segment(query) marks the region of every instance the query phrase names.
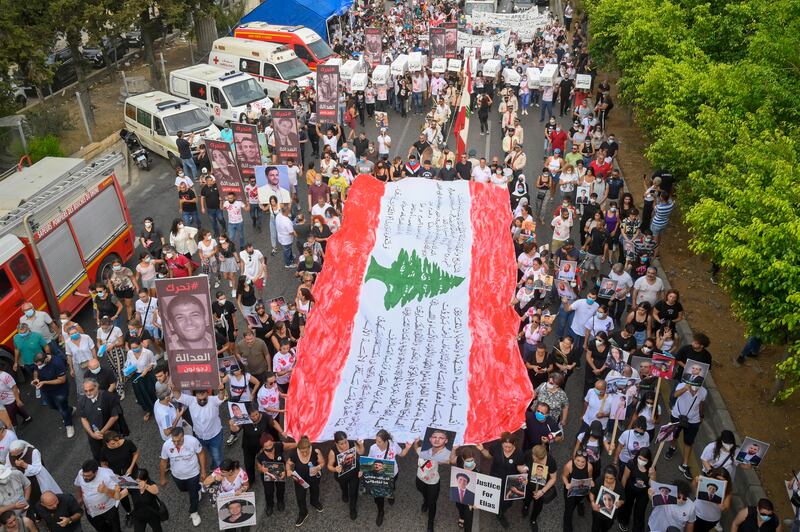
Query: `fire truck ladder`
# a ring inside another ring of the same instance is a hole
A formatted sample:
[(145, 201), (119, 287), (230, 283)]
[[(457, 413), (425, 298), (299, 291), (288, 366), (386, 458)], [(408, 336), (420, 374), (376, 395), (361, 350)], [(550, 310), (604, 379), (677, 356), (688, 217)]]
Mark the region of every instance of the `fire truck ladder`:
[(26, 215), (38, 212), (50, 206), (60, 200), (65, 195), (83, 187), (88, 179), (102, 173), (110, 175), (114, 167), (125, 158), (119, 153), (113, 152), (98, 158), (72, 174), (64, 176), (63, 180), (29, 198), (21, 205), (0, 219), (0, 231), (21, 225)]

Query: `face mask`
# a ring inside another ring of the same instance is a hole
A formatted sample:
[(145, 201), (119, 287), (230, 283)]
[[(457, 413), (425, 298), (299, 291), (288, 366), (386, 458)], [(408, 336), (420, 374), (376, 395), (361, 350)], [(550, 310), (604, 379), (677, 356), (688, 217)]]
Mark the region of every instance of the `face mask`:
[(591, 305), (594, 304), (595, 300), (593, 298), (589, 297), (586, 298), (587, 304)]
[(605, 313), (599, 312), (597, 312), (596, 315), (598, 319), (604, 319), (606, 317)]
[(603, 391), (598, 389), (594, 389), (594, 391), (598, 397), (603, 395), (604, 392)]
[(548, 383), (547, 385), (547, 389), (551, 391), (555, 390), (557, 387), (556, 385), (552, 383)]
[(772, 515), (767, 515), (759, 514), (759, 517), (761, 521), (765, 522), (769, 521), (772, 517)]
[(45, 364), (36, 364), (37, 369), (41, 370), (42, 369), (45, 367)]
[(150, 263), (152, 259), (151, 257), (145, 257), (144, 261), (147, 263)]
[(464, 460), (464, 468), (468, 470), (472, 470), (474, 469), (476, 465), (475, 461), (471, 459), (466, 459), (468, 460)]
[(136, 353), (138, 353), (142, 351), (142, 348), (140, 347), (138, 348), (132, 348), (132, 351)]
[(97, 291), (97, 296), (102, 297), (106, 294), (105, 293), (104, 291)]
[(80, 339), (80, 333), (72, 333), (74, 334), (70, 334), (70, 338), (73, 340), (76, 340)]
[(219, 243), (222, 244), (226, 243), (226, 240), (225, 239), (221, 239), (220, 238)]
[(567, 202), (563, 202), (562, 205), (564, 207), (569, 207), (569, 203)]
[(596, 340), (595, 343), (598, 349), (603, 347), (604, 343), (604, 342), (600, 340)]
[(652, 350), (651, 348), (647, 347), (641, 347), (643, 348), (641, 350), (643, 354), (649, 354)]
[(226, 302), (226, 298), (221, 298), (217, 300), (220, 305), (224, 305)]
[(316, 228), (321, 228), (321, 223), (318, 222), (314, 224)]
[(99, 367), (97, 368), (92, 369), (89, 371), (93, 374), (99, 374), (101, 370), (101, 368)]
[(638, 460), (637, 458), (638, 465), (643, 468), (647, 466), (649, 460), (640, 458)]
[(315, 180), (315, 184), (316, 186), (320, 186), (322, 182), (321, 180)]
[(733, 448), (733, 444), (725, 444), (723, 443), (721, 448), (727, 452), (728, 452)]
[(144, 224), (145, 228), (149, 228), (148, 229), (152, 227), (152, 223), (146, 222)]
[(544, 422), (546, 418), (546, 416), (542, 413), (538, 411), (535, 412), (535, 417), (537, 421), (542, 422)]
[(184, 227), (184, 225), (182, 224), (178, 224), (177, 227), (179, 229), (183, 229)]
[(21, 332), (17, 335), (23, 338), (29, 336), (30, 332), (27, 332), (23, 333)]
[(29, 309), (25, 311), (25, 316), (29, 318), (33, 317), (35, 313), (35, 310), (31, 309)]
[(448, 163), (448, 164), (445, 165), (446, 169), (448, 169), (448, 170), (452, 168), (452, 165)]
[(131, 334), (132, 336), (136, 334), (137, 332), (137, 330), (135, 329), (129, 329), (130, 336)]
[(112, 268), (112, 270), (116, 271), (120, 271), (122, 268), (122, 266), (120, 265), (113, 265)]
[(171, 259), (173, 256), (173, 254), (171, 253), (166, 253), (165, 256), (166, 259)]

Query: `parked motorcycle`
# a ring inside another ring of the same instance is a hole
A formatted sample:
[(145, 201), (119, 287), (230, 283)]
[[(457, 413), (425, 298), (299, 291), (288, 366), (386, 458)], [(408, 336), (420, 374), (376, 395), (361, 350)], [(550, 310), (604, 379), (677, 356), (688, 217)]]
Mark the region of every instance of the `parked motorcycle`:
[(131, 158), (141, 170), (149, 170), (152, 162), (150, 154), (140, 143), (135, 135), (125, 129), (122, 129), (119, 134), (126, 144)]

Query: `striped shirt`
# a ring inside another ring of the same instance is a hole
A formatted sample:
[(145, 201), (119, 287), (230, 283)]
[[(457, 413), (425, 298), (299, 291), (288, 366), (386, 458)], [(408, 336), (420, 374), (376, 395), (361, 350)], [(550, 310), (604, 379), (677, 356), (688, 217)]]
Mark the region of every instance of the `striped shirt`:
[(674, 201), (671, 198), (668, 202), (664, 203), (659, 203), (655, 206), (654, 211), (653, 217), (651, 225), (660, 226), (666, 226), (669, 220), (669, 217), (675, 205)]

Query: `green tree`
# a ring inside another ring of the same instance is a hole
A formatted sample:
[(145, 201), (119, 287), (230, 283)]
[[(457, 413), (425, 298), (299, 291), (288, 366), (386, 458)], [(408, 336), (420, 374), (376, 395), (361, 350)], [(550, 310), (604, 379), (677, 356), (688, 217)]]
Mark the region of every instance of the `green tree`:
[(453, 288), (458, 286), (464, 281), (464, 277), (455, 276), (443, 270), (438, 265), (425, 258), (420, 258), (415, 249), (409, 254), (405, 249), (401, 249), (397, 257), (390, 267), (381, 266), (372, 256), (365, 278), (365, 282), (371, 279), (380, 280), (386, 287), (386, 293), (384, 297), (384, 305), (387, 311), (398, 305), (404, 305), (415, 299), (420, 301), (425, 297), (433, 297), (447, 292)]

